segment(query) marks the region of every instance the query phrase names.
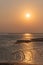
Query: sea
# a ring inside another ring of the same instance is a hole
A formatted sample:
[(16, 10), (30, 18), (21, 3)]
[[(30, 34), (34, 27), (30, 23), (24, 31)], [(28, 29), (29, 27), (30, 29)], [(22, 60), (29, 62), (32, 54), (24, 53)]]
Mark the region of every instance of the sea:
[[(33, 34), (27, 33), (0, 33), (0, 63), (21, 63), (34, 64), (35, 65), (36, 64), (41, 65), (42, 64), (43, 65), (43, 33), (31, 33)], [(33, 41), (32, 42), (32, 40), (33, 40)], [(28, 41), (28, 42), (27, 43), (27, 41)]]

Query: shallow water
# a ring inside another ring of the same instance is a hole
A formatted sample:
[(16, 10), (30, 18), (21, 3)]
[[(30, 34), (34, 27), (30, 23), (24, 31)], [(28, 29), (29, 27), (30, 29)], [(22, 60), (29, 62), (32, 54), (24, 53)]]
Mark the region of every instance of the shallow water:
[(13, 62), (11, 63), (16, 62), (23, 63), (36, 64), (43, 64), (43, 42), (38, 42), (40, 41), (36, 42), (37, 41), (33, 42), (32, 41), (27, 43), (26, 42), (24, 43), (25, 42), (21, 43), (21, 42), (16, 44), (16, 41), (19, 40), (30, 40), (34, 38), (34, 39), (37, 38), (43, 38), (43, 34), (0, 34), (0, 62)]

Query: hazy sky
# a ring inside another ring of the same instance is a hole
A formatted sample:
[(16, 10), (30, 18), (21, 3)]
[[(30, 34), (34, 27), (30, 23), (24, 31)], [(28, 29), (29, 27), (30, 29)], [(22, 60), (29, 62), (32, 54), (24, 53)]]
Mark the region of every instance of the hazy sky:
[[(35, 32), (39, 33), (43, 33), (43, 0), (0, 0), (0, 32), (6, 32), (19, 33), (27, 32), (32, 33), (37, 33)], [(25, 16), (27, 12), (28, 13), (31, 15), (30, 18), (27, 19)]]

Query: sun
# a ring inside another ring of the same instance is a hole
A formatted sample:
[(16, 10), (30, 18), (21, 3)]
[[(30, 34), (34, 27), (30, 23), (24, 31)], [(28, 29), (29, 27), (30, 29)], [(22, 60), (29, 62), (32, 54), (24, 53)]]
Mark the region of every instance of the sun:
[(26, 13), (25, 16), (26, 18), (30, 18), (31, 15), (28, 13)]

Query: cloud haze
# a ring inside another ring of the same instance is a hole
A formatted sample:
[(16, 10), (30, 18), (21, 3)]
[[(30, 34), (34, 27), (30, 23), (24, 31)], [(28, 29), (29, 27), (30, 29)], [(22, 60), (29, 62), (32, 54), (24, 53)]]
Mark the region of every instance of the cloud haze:
[[(25, 32), (34, 33), (38, 32), (36, 33), (43, 33), (43, 0), (0, 0), (0, 32), (7, 32), (18, 33), (22, 32), (21, 33)], [(26, 14), (28, 11), (31, 15), (30, 21), (29, 19), (28, 21), (26, 20), (24, 14), (25, 16), (25, 12)]]

